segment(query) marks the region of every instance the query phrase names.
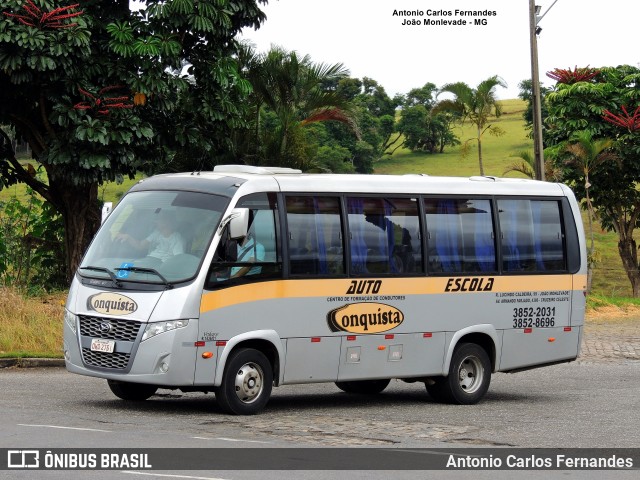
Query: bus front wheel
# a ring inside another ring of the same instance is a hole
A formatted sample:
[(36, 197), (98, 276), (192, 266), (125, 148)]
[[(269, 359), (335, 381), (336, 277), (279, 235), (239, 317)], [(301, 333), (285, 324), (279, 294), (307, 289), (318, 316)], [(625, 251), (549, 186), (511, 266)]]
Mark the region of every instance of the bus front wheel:
[(437, 401), (462, 405), (469, 405), (477, 403), (485, 394), (489, 387), (491, 375), (491, 363), (485, 350), (478, 345), (471, 343), (463, 343), (456, 347), (452, 357), (448, 376), (434, 379), (432, 384), (426, 384), (427, 391), (432, 398)]
[(221, 409), (228, 413), (239, 415), (252, 415), (258, 413), (266, 406), (272, 390), (273, 376), (271, 364), (265, 355), (258, 350), (247, 348), (231, 353), (227, 362), (221, 385), (215, 390), (216, 398)]
[(153, 385), (141, 384), (111, 380), (107, 380), (109, 387), (114, 395), (121, 399), (129, 401), (142, 401), (146, 400), (156, 393), (157, 387)]

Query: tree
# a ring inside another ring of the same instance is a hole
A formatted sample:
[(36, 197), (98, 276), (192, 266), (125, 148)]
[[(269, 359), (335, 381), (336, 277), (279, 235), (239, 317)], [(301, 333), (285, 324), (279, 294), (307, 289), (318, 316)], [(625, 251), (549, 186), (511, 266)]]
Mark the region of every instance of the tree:
[(241, 109), (251, 87), (239, 74), (233, 57), (237, 49), (235, 37), (242, 27), (258, 28), (265, 17), (256, 5), (267, 0), (162, 0), (147, 0), (139, 11), (129, 11), (129, 0), (86, 0), (80, 5), (63, 5), (54, 0), (0, 0), (0, 124), (13, 127), (18, 137), (28, 142), (37, 161), (46, 170), (47, 182), (40, 181), (29, 173), (17, 159), (6, 134), (0, 131), (0, 187), (23, 181), (61, 212), (64, 221), (67, 264), (70, 278), (78, 265), (85, 249), (99, 224), (98, 187), (102, 182), (116, 180), (141, 170), (151, 171), (174, 160), (177, 152), (187, 152), (197, 161), (229, 148), (230, 131), (242, 121)]
[(584, 130), (594, 139), (612, 139), (611, 152), (616, 155), (617, 161), (597, 162), (597, 169), (592, 162), (587, 175), (584, 168), (575, 168), (579, 163), (565, 163), (561, 155), (555, 164), (564, 170), (564, 180), (572, 186), (578, 197), (586, 200), (588, 195), (604, 229), (617, 232), (619, 254), (630, 282), (634, 297), (640, 296), (640, 269), (637, 245), (633, 231), (640, 226), (640, 192), (637, 188), (640, 178), (640, 123), (628, 112), (637, 111), (640, 104), (640, 68), (624, 65), (585, 70), (577, 68), (573, 71), (556, 71), (558, 82), (553, 91), (547, 95), (549, 114), (546, 120), (548, 143), (558, 148), (579, 132)]
[(573, 133), (568, 141), (561, 143), (553, 149), (549, 149), (549, 156), (555, 159), (556, 163), (561, 162), (567, 168), (576, 170), (583, 179), (583, 184), (585, 195), (590, 242), (588, 250), (589, 270), (587, 288), (589, 292), (591, 288), (593, 263), (595, 258), (593, 222), (595, 218), (595, 213), (590, 194), (591, 186), (590, 177), (603, 165), (607, 162), (618, 161), (617, 155), (609, 150), (613, 143), (612, 139), (594, 139), (589, 131), (579, 131)]
[(415, 106), (424, 106), (428, 111), (432, 109), (436, 102), (435, 96), (437, 96), (438, 90), (435, 84), (429, 82), (420, 88), (415, 88), (409, 91), (404, 98), (403, 108), (409, 108)]
[(336, 173), (354, 173), (355, 171), (354, 165), (351, 163), (352, 153), (347, 149), (340, 146), (333, 146), (323, 145), (318, 148), (316, 159), (321, 168), (329, 172)]
[(418, 151), (430, 153), (442, 153), (445, 147), (449, 145), (453, 146), (460, 143), (451, 130), (451, 125), (456, 116), (446, 109), (434, 110), (436, 103), (435, 97), (438, 91), (436, 86), (432, 83), (428, 83), (420, 88), (412, 89), (404, 98), (402, 105), (401, 116), (397, 126), (398, 131), (403, 135), (404, 139), (403, 145), (414, 152)]
[(350, 109), (358, 126), (359, 136), (355, 136), (352, 131), (347, 125), (335, 122), (327, 122), (323, 124), (328, 136), (322, 142), (338, 146), (348, 149), (351, 153), (351, 162), (357, 173), (374, 173), (373, 163), (401, 143), (401, 135), (396, 132), (395, 110), (400, 100), (398, 96), (391, 99), (382, 86), (372, 79), (366, 77), (362, 80), (351, 78), (345, 78), (338, 80), (335, 91), (349, 101)]
[[(352, 130), (357, 132), (357, 127), (347, 99), (328, 86), (347, 76), (348, 72), (342, 64), (329, 65), (321, 63), (314, 63), (308, 55), (300, 56), (297, 52), (275, 47), (263, 55), (257, 55), (254, 61), (247, 65), (248, 75), (254, 90), (251, 101), (254, 113), (252, 129), (256, 151), (244, 159), (251, 161), (251, 157), (255, 156), (255, 162), (306, 169), (313, 167), (308, 149), (309, 144), (305, 127), (318, 122), (335, 121), (349, 125)], [(263, 117), (268, 111), (272, 114), (270, 128), (264, 128)]]
[(403, 145), (413, 152), (442, 153), (446, 145), (455, 145), (460, 143), (451, 130), (447, 118), (448, 114), (442, 112), (434, 116), (422, 106), (420, 105), (402, 110), (402, 114), (397, 126), (398, 130), (404, 137), (404, 141)]
[(368, 109), (370, 113), (376, 117), (381, 117), (387, 115), (394, 116), (396, 107), (399, 105), (398, 98), (390, 98), (383, 87), (376, 81), (368, 77), (363, 77), (362, 81), (363, 91), (360, 100), (364, 106)]
[[(439, 102), (434, 109), (438, 112), (444, 110), (450, 111), (459, 115), (462, 123), (468, 120), (477, 129), (477, 137), (473, 138), (477, 143), (478, 156), (480, 175), (484, 175), (484, 169), (482, 155), (482, 137), (488, 130), (491, 134), (499, 135), (503, 133), (501, 129), (488, 123), (490, 116), (500, 117), (501, 113), (501, 107), (495, 95), (495, 88), (499, 86), (506, 88), (506, 83), (499, 76), (493, 76), (481, 82), (475, 89), (463, 82), (447, 84), (440, 89), (440, 94), (447, 92), (455, 96), (452, 100), (447, 99)], [(468, 145), (468, 141), (463, 144)]]
[[(531, 79), (525, 79), (518, 84), (520, 91), (518, 95), (519, 98), (527, 102), (527, 107), (523, 113), (523, 117), (525, 121), (525, 127), (529, 132), (529, 138), (533, 138), (533, 88)], [(550, 89), (541, 85), (540, 87), (541, 105), (541, 112), (542, 118), (547, 118), (547, 107), (545, 99), (546, 94), (550, 91)], [(544, 140), (545, 135), (544, 124), (542, 126), (542, 136)]]
[[(520, 159), (520, 163), (514, 162), (506, 168), (502, 175), (505, 176), (509, 173), (514, 172), (520, 173), (531, 179), (535, 179), (535, 160), (533, 152), (525, 150), (518, 152), (515, 156)], [(553, 162), (545, 158), (545, 178), (549, 181), (558, 182), (562, 181), (562, 170), (554, 166)]]

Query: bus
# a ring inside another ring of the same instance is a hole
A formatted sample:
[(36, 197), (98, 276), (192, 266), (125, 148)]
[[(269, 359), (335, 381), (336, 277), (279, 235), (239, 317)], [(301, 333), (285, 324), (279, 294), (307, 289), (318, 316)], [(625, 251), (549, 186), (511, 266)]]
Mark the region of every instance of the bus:
[(392, 379), (425, 383), (426, 393), (436, 401), (458, 404), (476, 404), (486, 393), (494, 372), (514, 372), (575, 360), (579, 354), (586, 302), (587, 264), (584, 233), (578, 202), (568, 186), (531, 180), (488, 177), (451, 178), (422, 175), (355, 175), (305, 174), (295, 169), (226, 165), (210, 171), (152, 176), (136, 183), (106, 218), (83, 258), (71, 286), (64, 313), (64, 355), (68, 372), (106, 379), (112, 392), (122, 400), (143, 401), (161, 388), (214, 393), (221, 411), (242, 416), (263, 411), (275, 386), (332, 381), (344, 393), (376, 395), (384, 390)]

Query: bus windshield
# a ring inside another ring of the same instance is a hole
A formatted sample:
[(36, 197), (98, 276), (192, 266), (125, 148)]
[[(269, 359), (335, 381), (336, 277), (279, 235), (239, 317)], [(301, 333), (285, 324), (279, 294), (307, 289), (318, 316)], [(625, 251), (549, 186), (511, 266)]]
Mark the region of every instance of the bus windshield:
[(195, 276), (221, 217), (229, 202), (227, 197), (203, 193), (179, 191), (138, 191), (126, 195), (98, 232), (83, 260), (79, 271), (81, 276), (110, 279), (121, 286), (127, 282), (148, 283), (170, 286), (174, 283), (189, 280)]

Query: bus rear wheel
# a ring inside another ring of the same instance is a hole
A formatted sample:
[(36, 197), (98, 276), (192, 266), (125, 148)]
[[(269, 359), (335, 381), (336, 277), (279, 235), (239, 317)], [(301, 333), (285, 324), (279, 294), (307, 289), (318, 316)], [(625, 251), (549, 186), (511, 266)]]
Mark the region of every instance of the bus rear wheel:
[(124, 382), (113, 380), (107, 380), (110, 389), (114, 395), (121, 399), (129, 401), (142, 401), (146, 400), (156, 393), (157, 387), (153, 385)]
[(469, 405), (477, 403), (486, 393), (489, 387), (491, 375), (491, 365), (488, 355), (484, 349), (478, 345), (471, 343), (463, 343), (456, 347), (452, 357), (448, 376), (435, 379), (432, 384), (426, 384), (427, 393), (437, 401), (462, 405)]
[(238, 415), (251, 415), (259, 413), (266, 405), (270, 397), (273, 380), (273, 374), (271, 364), (265, 355), (258, 350), (246, 348), (231, 353), (227, 362), (221, 385), (215, 390), (216, 398), (221, 409), (228, 413)]
[(347, 393), (362, 394), (377, 394), (382, 392), (387, 387), (390, 382), (389, 378), (379, 380), (371, 380), (351, 381), (335, 382), (336, 386)]

